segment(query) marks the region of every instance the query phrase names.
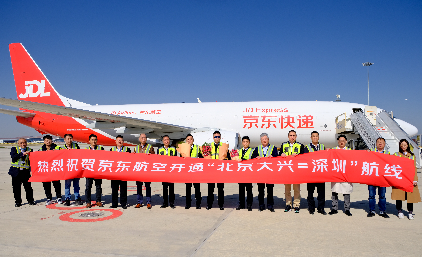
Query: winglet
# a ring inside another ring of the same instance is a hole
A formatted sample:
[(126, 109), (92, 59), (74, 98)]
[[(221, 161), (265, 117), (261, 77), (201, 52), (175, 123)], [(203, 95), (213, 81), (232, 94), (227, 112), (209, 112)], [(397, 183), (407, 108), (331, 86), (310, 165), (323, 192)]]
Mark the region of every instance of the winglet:
[(59, 94), (50, 83), (46, 77), (23, 46), (21, 43), (13, 43), (9, 45), (9, 47), (13, 71), (14, 74), (17, 97), (20, 100), (61, 106), (65, 106)]

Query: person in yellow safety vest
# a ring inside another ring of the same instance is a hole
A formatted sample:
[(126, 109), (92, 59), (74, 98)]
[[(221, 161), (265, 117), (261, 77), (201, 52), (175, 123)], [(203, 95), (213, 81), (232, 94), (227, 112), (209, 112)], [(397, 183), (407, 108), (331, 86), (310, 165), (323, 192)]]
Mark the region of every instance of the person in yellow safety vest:
[[(174, 188), (174, 183), (166, 182), (162, 182), (163, 188), (163, 205), (159, 208), (165, 208), (169, 206), (169, 202), (170, 202), (170, 206), (173, 210), (175, 208), (174, 203), (175, 199)], [(177, 156), (177, 152), (175, 147), (170, 147), (170, 139), (168, 135), (164, 135), (162, 138), (163, 146), (156, 150), (158, 155)]]
[[(308, 149), (302, 144), (296, 141), (297, 135), (296, 131), (290, 129), (288, 136), (289, 141), (286, 142), (281, 145), (280, 156), (286, 157), (287, 156), (294, 156), (305, 153), (308, 153)], [(295, 213), (299, 213), (300, 207), (300, 184), (293, 184), (294, 196), (293, 206), (295, 211)], [(291, 210), (292, 206), (291, 184), (285, 184), (285, 193), (286, 205), (285, 212), (289, 212)]]
[[(263, 133), (260, 135), (261, 145), (255, 148), (252, 154), (252, 159), (256, 158), (277, 157), (278, 155), (277, 148), (273, 145), (269, 145), (269, 138), (267, 133)], [(274, 213), (274, 203), (273, 190), (274, 184), (257, 183), (258, 187), (258, 191), (259, 209), (260, 212), (265, 210), (264, 196), (265, 192), (265, 185), (267, 188), (267, 209)]]
[[(375, 208), (376, 202), (375, 198), (376, 194), (376, 190), (378, 187), (379, 203), (378, 202), (379, 209), (379, 214), (380, 216), (385, 218), (389, 218), (388, 214), (386, 212), (386, 200), (385, 195), (386, 191), (386, 187), (382, 187), (370, 185), (368, 185), (369, 197), (368, 199), (369, 203), (369, 211), (367, 215), (367, 217), (371, 217), (375, 216)], [(384, 154), (390, 155), (390, 152), (386, 151), (385, 148), (385, 139), (381, 137), (379, 137), (376, 141), (376, 147), (377, 148), (369, 150), (376, 152)]]
[[(345, 211), (344, 213), (348, 216), (352, 216), (351, 212), (350, 211), (350, 195), (353, 191), (353, 184), (348, 182), (332, 182), (331, 184), (332, 198), (332, 207), (330, 212), (329, 213), (330, 215), (337, 214), (338, 212), (338, 193), (342, 193), (344, 197), (344, 205)], [(338, 146), (332, 149), (352, 150), (350, 148), (346, 147), (347, 139), (348, 138), (344, 135), (339, 135), (337, 139), (338, 141)]]
[[(219, 149), (222, 144), (220, 141), (221, 139), (221, 134), (218, 130), (213, 133), (213, 137), (214, 143), (211, 144), (211, 158), (214, 159), (219, 159)], [(214, 193), (215, 183), (208, 183), (208, 189), (207, 206), (207, 210), (211, 209), (214, 199)], [(217, 183), (218, 193), (218, 204), (220, 208), (220, 210), (224, 210), (224, 183)], [(228, 150), (227, 152), (227, 159), (231, 160), (230, 159), (230, 154)]]
[[(99, 207), (103, 207), (103, 205), (101, 201), (102, 189), (102, 179), (86, 178), (86, 188), (85, 192), (86, 204), (87, 209), (92, 207), (91, 200), (91, 192), (92, 186), (95, 180), (96, 192), (96, 206)], [(89, 136), (89, 140), (90, 146), (86, 147), (86, 149), (93, 150), (104, 150), (104, 147), (100, 145), (97, 145), (97, 141), (98, 141), (97, 137), (94, 133)]]
[[(83, 205), (83, 203), (79, 193), (80, 188), (79, 184), (80, 178), (73, 178), (75, 179), (71, 179), (65, 180), (65, 206), (70, 206), (70, 202), (71, 198), (70, 188), (73, 181), (74, 194), (75, 196), (75, 204), (78, 205)], [(59, 149), (63, 150), (80, 149), (80, 148), (77, 143), (73, 142), (73, 135), (71, 134), (65, 134), (64, 137), (65, 145), (61, 148)]]
[[(55, 190), (56, 196), (56, 203), (58, 204), (62, 204), (62, 200), (61, 187), (60, 179), (56, 181), (48, 182), (42, 182), (46, 197), (47, 200), (45, 205), (47, 206), (53, 203), (52, 201), (51, 184), (53, 184)], [(52, 142), (53, 139), (51, 135), (45, 135), (43, 138), (44, 144), (38, 151), (60, 150), (61, 148)]]
[(11, 166), (8, 173), (12, 178), (12, 185), (15, 202), (15, 207), (21, 207), (22, 203), (21, 194), (21, 188), (22, 183), (26, 192), (26, 198), (29, 205), (35, 205), (33, 194), (33, 190), (30, 182), (28, 181), (31, 176), (30, 163), (28, 154), (34, 150), (28, 147), (27, 146), (27, 140), (24, 138), (20, 138), (18, 141), (18, 146), (11, 148), (10, 154), (12, 159)]
[[(202, 199), (200, 189), (200, 183), (185, 183), (186, 185), (186, 202), (185, 209), (189, 209), (191, 206), (191, 190), (192, 184), (193, 184), (195, 191), (196, 205), (196, 209), (201, 209), (201, 203)], [(185, 141), (191, 146), (190, 151), (190, 157), (193, 158), (203, 158), (203, 156), (200, 150), (200, 146), (194, 144), (194, 139), (192, 135), (188, 134), (186, 137)]]
[(396, 200), (396, 208), (398, 212), (398, 218), (403, 220), (404, 216), (402, 208), (403, 201), (407, 200), (408, 220), (414, 220), (413, 211), (413, 207), (414, 203), (421, 202), (421, 198), (420, 193), (418, 187), (418, 179), (416, 165), (416, 160), (415, 156), (411, 150), (409, 142), (405, 139), (401, 139), (399, 142), (399, 152), (395, 153), (396, 156), (410, 159), (414, 161), (414, 165), (415, 173), (413, 181), (413, 192), (406, 192), (403, 190), (393, 187), (391, 196), (392, 200)]
[[(252, 187), (252, 183), (239, 183), (239, 203), (236, 209), (237, 210), (244, 209), (245, 207), (245, 188), (247, 192), (247, 207), (248, 211), (252, 211), (253, 196)], [(247, 160), (251, 159), (252, 155), (254, 149), (249, 147), (250, 143), (250, 140), (248, 136), (243, 136), (242, 141), (243, 148), (242, 148), (238, 150), (239, 158), (242, 160)]]
[[(325, 183), (307, 183), (307, 187), (308, 195), (307, 199), (308, 205), (308, 210), (311, 215), (313, 215), (315, 211), (315, 200), (313, 196), (315, 189), (316, 186), (317, 190), (317, 195), (318, 205), (317, 212), (323, 215), (327, 215), (327, 214), (324, 209), (325, 205)], [(311, 131), (311, 143), (307, 145), (306, 146), (308, 152), (313, 152), (321, 150), (326, 150), (324, 144), (320, 144), (319, 141), (319, 134), (317, 131), (313, 131), (312, 133)]]
[[(120, 202), (121, 206), (123, 209), (127, 209), (127, 181), (115, 180), (111, 180), (112, 196), (112, 204), (109, 208), (117, 208), (118, 206), (119, 186), (120, 188)], [(110, 151), (124, 152), (131, 153), (131, 151), (129, 147), (124, 146), (124, 143), (123, 136), (119, 135), (116, 138), (116, 146), (112, 147)]]
[[(151, 144), (147, 144), (147, 138), (146, 134), (140, 134), (139, 139), (140, 144), (137, 145), (134, 150), (135, 153), (151, 154), (155, 154), (154, 149)], [(143, 207), (143, 191), (142, 193), (143, 182), (139, 181), (136, 181), (137, 191), (137, 205), (134, 207), (137, 208)], [(145, 182), (146, 192), (146, 196), (147, 208), (150, 209), (152, 208), (151, 201), (151, 182)]]

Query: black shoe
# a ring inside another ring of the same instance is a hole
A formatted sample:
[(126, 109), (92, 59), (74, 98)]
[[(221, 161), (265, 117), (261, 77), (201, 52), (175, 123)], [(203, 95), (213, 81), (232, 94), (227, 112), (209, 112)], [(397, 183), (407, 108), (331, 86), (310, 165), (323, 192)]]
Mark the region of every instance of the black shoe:
[(23, 205), (21, 203), (17, 203), (16, 202), (15, 207), (21, 207)]
[(291, 206), (289, 205), (287, 205), (284, 211), (285, 212), (289, 212), (291, 210)]
[(116, 205), (112, 205), (108, 208), (117, 208), (119, 206)]
[(81, 198), (79, 198), (75, 201), (76, 203), (76, 205), (83, 205), (83, 200), (82, 202)]
[(37, 204), (33, 201), (32, 201), (27, 204), (31, 205), (35, 205)]
[(201, 209), (201, 206), (196, 206), (196, 209)]
[(208, 205), (207, 205), (206, 209), (209, 210), (212, 208), (212, 206)]
[(299, 209), (300, 211), (299, 207), (295, 207), (295, 209), (294, 207), (295, 213), (299, 213)]
[(174, 204), (170, 204), (170, 207), (173, 209), (177, 208), (175, 207)]
[(191, 206), (186, 205), (185, 208), (185, 209), (189, 209)]
[(222, 206), (220, 206), (220, 210), (224, 210), (224, 207)]
[(384, 218), (390, 218), (388, 214), (385, 212), (384, 211), (381, 215), (381, 213), (378, 215)]
[(337, 210), (333, 210), (333, 209), (327, 214), (332, 215), (336, 214), (339, 212)]
[(126, 205), (122, 205), (123, 210), (124, 209), (127, 209), (127, 205), (125, 204)]
[(258, 208), (259, 212), (261, 212), (266, 208), (263, 206), (259, 206), (259, 210)]
[(327, 215), (328, 214), (324, 211), (326, 210), (318, 210), (317, 212), (323, 215)]
[(252, 206), (249, 206), (247, 207), (248, 211), (252, 211)]
[(169, 206), (165, 204), (164, 204), (161, 206), (159, 207), (161, 208), (165, 208)]
[(271, 212), (275, 212), (274, 208), (269, 208), (268, 210)]
[(351, 212), (349, 211), (351, 210), (346, 210), (345, 213), (347, 216), (352, 216)]
[(65, 200), (64, 206), (65, 205), (66, 206), (70, 206), (70, 200), (69, 199)]
[(309, 214), (314, 215), (314, 210), (308, 210), (309, 212)]
[(240, 210), (241, 208), (239, 204), (236, 208), (236, 210)]
[(375, 216), (375, 212), (372, 211), (368, 213), (367, 216), (368, 217), (374, 217)]

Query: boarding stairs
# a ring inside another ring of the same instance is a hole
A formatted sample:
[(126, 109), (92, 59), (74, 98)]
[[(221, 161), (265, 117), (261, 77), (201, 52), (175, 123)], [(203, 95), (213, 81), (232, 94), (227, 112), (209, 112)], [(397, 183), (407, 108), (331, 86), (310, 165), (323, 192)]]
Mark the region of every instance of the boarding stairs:
[(405, 139), (409, 142), (411, 150), (415, 155), (418, 168), (422, 167), (421, 166), (421, 153), (420, 148), (408, 135), (392, 117), (387, 112), (383, 111), (377, 114), (377, 126), (376, 128), (381, 136), (386, 139), (386, 145), (388, 145), (390, 153), (394, 153), (399, 151), (399, 142), (401, 139)]
[[(421, 169), (421, 149), (408, 135), (392, 117), (389, 113), (382, 111), (377, 114), (375, 112), (371, 112), (373, 116), (368, 118), (368, 112), (364, 113), (361, 109), (355, 110), (347, 118), (347, 114), (342, 114), (336, 118), (337, 128), (337, 134), (358, 134), (368, 149), (372, 149), (376, 148), (376, 140), (380, 137), (384, 138), (386, 142), (385, 149), (392, 154), (399, 151), (399, 142), (401, 139), (405, 139), (409, 142), (412, 151), (415, 155), (416, 159), (417, 167)], [(344, 115), (344, 119), (338, 122), (339, 117)]]
[[(350, 115), (350, 118), (352, 122), (356, 131), (361, 137), (369, 149), (374, 149), (376, 146), (376, 142), (377, 138), (381, 137), (380, 133), (376, 130), (369, 120), (364, 114), (363, 112), (359, 111)], [(387, 143), (385, 147), (388, 152), (389, 150), (389, 145), (388, 147)]]

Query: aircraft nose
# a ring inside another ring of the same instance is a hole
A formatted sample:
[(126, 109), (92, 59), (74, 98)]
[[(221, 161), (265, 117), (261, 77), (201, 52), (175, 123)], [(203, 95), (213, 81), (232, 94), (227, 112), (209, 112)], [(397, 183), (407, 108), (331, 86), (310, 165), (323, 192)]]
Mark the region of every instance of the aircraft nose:
[(414, 126), (411, 124), (399, 119), (395, 118), (394, 119), (400, 126), (409, 136), (409, 137), (413, 137), (414, 136), (418, 133), (418, 129)]

